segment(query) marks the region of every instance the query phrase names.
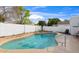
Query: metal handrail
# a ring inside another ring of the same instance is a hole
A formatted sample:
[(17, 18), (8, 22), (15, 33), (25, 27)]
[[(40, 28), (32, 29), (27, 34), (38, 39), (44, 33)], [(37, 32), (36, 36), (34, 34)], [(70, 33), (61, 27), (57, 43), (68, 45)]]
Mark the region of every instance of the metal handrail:
[[(56, 35), (56, 37), (59, 37), (64, 36), (64, 43), (61, 42), (63, 46), (63, 43), (65, 48), (66, 48), (66, 41), (67, 37), (66, 39), (66, 34), (62, 35), (63, 34), (59, 35)], [(49, 48), (47, 48), (47, 51), (50, 52), (52, 51), (49, 51)], [(60, 43), (60, 42), (59, 41), (59, 43)]]
[[(66, 34), (64, 34), (64, 39), (64, 43), (63, 43), (66, 48), (66, 41), (67, 37), (66, 39)], [(62, 34), (57, 36), (55, 37), (59, 37), (63, 36)], [(62, 42), (61, 41), (61, 43), (62, 43)]]

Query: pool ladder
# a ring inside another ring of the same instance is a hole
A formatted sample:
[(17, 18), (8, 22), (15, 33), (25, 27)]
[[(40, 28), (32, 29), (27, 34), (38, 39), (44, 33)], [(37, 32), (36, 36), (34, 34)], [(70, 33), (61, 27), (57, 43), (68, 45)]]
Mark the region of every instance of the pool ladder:
[(68, 35), (64, 34), (62, 34), (55, 37), (59, 38), (63, 36), (63, 38), (61, 38), (65, 41), (61, 42), (58, 42), (58, 44), (62, 44), (60, 45), (66, 47), (66, 41), (67, 37), (66, 36)]

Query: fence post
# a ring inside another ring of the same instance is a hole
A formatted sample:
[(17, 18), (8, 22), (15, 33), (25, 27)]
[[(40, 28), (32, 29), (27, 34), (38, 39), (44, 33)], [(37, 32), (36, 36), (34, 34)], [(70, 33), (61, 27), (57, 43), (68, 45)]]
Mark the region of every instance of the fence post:
[(25, 33), (25, 23), (24, 25), (24, 35)]
[(64, 45), (66, 48), (66, 33), (64, 36)]

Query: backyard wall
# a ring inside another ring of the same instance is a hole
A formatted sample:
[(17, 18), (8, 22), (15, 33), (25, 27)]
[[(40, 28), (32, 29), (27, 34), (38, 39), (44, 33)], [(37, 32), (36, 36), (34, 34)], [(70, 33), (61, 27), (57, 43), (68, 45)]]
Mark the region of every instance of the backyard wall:
[[(29, 25), (25, 25), (15, 24), (6, 24), (0, 23), (0, 36), (4, 36), (13, 35), (20, 34), (26, 32), (31, 32), (40, 31), (41, 27), (40, 29), (40, 26)], [(25, 30), (24, 31), (24, 29), (25, 29)]]
[[(0, 38), (2, 36), (6, 36), (20, 34), (26, 32), (31, 32), (40, 31), (41, 29), (41, 27), (40, 26), (30, 25), (26, 25), (14, 24), (0, 23)], [(70, 29), (70, 26), (68, 25), (60, 25), (56, 26), (44, 26), (43, 29), (47, 31), (59, 32), (63, 32), (67, 29)]]
[(59, 32), (65, 32), (66, 29), (69, 29), (70, 31), (70, 26), (68, 25), (59, 25), (57, 26), (44, 26), (44, 30), (48, 31)]

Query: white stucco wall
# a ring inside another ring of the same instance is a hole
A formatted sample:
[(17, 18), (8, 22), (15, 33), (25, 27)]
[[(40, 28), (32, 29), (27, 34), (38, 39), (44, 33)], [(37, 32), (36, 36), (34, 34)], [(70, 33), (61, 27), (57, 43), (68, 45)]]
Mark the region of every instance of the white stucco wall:
[[(6, 36), (20, 34), (26, 32), (31, 32), (40, 31), (41, 30), (41, 26), (29, 25), (24, 25), (16, 24), (12, 24), (0, 23), (0, 36)], [(70, 26), (68, 25), (61, 25), (57, 26), (44, 26), (43, 29), (47, 31), (59, 32), (63, 32), (67, 29), (70, 29)], [(26, 27), (24, 27), (24, 26), (25, 26)], [(25, 28), (25, 31), (24, 29)]]
[[(0, 23), (0, 36), (3, 36), (14, 35), (22, 33), (24, 33), (24, 25), (16, 24), (6, 24)], [(29, 25), (25, 25), (25, 32), (31, 32), (40, 31), (41, 30), (40, 26)]]
[(67, 29), (71, 30), (70, 29), (70, 25), (60, 25), (56, 26), (44, 26), (44, 30), (48, 31), (59, 32), (63, 32)]
[(70, 27), (71, 31), (70, 31), (72, 35), (76, 35), (76, 34), (79, 30), (79, 16), (75, 16), (71, 18), (70, 19)]

